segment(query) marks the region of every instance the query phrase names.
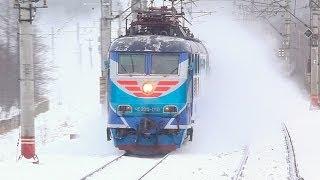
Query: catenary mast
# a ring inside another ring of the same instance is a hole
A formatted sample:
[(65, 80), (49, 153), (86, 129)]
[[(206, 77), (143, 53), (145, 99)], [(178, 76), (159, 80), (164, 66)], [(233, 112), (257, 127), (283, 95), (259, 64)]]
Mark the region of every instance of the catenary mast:
[(320, 76), (319, 69), (319, 31), (320, 19), (319, 21), (320, 14), (320, 10), (319, 5), (320, 1), (318, 0), (312, 0), (311, 2), (310, 0), (311, 10), (311, 29), (312, 33), (311, 42), (311, 80), (310, 84), (311, 102), (311, 106), (315, 107), (319, 107), (319, 79), (319, 74)]
[[(20, 158), (33, 159), (35, 163), (39, 161), (36, 155), (35, 150), (35, 139), (34, 116), (35, 112), (34, 87), (34, 64), (33, 59), (34, 55), (33, 40), (33, 21), (35, 17), (37, 8), (36, 3), (40, 0), (15, 0), (15, 6), (19, 11), (19, 16), (18, 20), (19, 26), (19, 49), (20, 79), (20, 105), (21, 111), (20, 115), (21, 133), (21, 154)], [(44, 1), (44, 5), (40, 8), (46, 7), (46, 1)]]

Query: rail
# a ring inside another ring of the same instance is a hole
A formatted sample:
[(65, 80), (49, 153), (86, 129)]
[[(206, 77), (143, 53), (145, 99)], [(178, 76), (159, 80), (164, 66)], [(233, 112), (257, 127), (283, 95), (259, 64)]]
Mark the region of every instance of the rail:
[(108, 166), (122, 158), (122, 157), (126, 155), (126, 153), (125, 153), (121, 155), (108, 162), (102, 166), (90, 173), (82, 178), (81, 179), (81, 180), (85, 180), (90, 177), (106, 168)]
[(288, 172), (290, 180), (303, 180), (303, 179), (299, 174), (298, 166), (297, 163), (296, 156), (292, 140), (291, 136), (286, 125), (283, 122), (282, 127), (282, 129), (285, 141), (287, 152), (287, 161), (289, 168), (289, 172)]
[[(98, 174), (102, 172), (103, 170), (112, 165), (116, 165), (115, 163), (121, 160), (121, 159), (125, 160), (127, 158), (123, 158), (128, 154), (125, 153), (121, 155), (106, 163), (102, 166), (96, 169), (88, 174), (82, 178), (80, 179), (82, 180), (86, 180), (86, 179)], [(145, 177), (151, 172), (158, 166), (168, 157), (170, 153), (168, 154), (167, 154), (159, 160), (152, 166), (142, 175), (137, 178), (139, 180), (143, 179)]]
[(243, 172), (245, 168), (245, 166), (249, 157), (249, 150), (248, 146), (245, 146), (243, 154), (243, 156), (237, 169), (235, 172), (235, 175), (230, 179), (235, 180), (240, 180), (242, 178)]
[(170, 154), (167, 154), (159, 161), (147, 171), (145, 171), (147, 172), (143, 174), (138, 180), (140, 180), (144, 178), (146, 176), (152, 171), (166, 159), (169, 155)]

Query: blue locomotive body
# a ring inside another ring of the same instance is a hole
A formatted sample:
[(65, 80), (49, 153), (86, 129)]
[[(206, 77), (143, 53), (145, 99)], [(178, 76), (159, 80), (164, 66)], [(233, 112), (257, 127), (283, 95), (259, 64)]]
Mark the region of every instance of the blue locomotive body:
[(199, 91), (200, 75), (201, 69), (205, 68), (208, 64), (207, 51), (200, 41), (196, 41), (175, 37), (152, 35), (139, 35), (137, 36), (128, 36), (119, 38), (112, 44), (109, 52), (110, 56), (108, 66), (108, 86), (107, 90), (108, 110), (108, 140), (113, 138), (115, 146), (122, 150), (138, 154), (152, 154), (165, 153), (178, 149), (188, 137), (192, 140), (193, 131), (192, 124), (194, 120), (195, 110), (195, 99)]

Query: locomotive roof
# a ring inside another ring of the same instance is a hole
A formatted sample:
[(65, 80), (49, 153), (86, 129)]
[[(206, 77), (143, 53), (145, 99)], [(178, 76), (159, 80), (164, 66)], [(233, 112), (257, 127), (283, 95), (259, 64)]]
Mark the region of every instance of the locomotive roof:
[(161, 52), (185, 52), (196, 53), (194, 52), (202, 53), (206, 53), (206, 50), (203, 44), (199, 41), (200, 42), (185, 39), (176, 37), (156, 35), (139, 35), (137, 36), (127, 36), (121, 37), (115, 40), (112, 44), (110, 48), (110, 51), (115, 51), (136, 52), (140, 51)]

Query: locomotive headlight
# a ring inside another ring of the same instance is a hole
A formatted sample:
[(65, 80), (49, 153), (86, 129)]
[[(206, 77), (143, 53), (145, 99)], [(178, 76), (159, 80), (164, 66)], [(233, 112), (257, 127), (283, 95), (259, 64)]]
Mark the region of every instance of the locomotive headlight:
[(165, 106), (163, 109), (164, 113), (177, 113), (178, 112), (178, 108), (177, 107), (172, 105), (167, 105), (169, 106)]
[(144, 84), (142, 88), (144, 93), (148, 94), (152, 93), (153, 89), (153, 85), (149, 83), (145, 83), (147, 84)]
[(118, 112), (124, 113), (128, 113), (132, 112), (132, 107), (129, 105), (119, 105), (118, 108)]

